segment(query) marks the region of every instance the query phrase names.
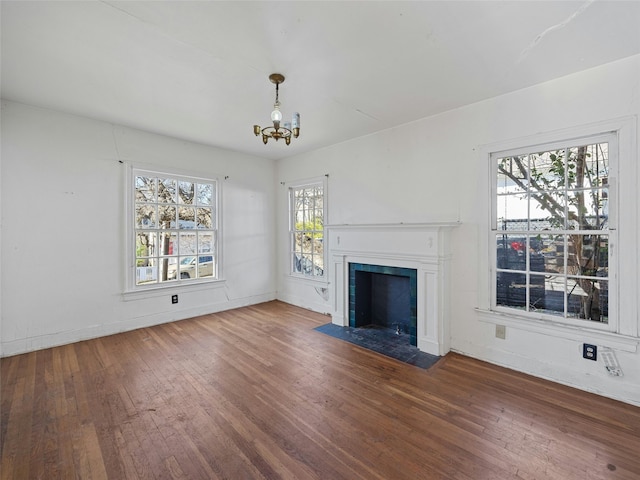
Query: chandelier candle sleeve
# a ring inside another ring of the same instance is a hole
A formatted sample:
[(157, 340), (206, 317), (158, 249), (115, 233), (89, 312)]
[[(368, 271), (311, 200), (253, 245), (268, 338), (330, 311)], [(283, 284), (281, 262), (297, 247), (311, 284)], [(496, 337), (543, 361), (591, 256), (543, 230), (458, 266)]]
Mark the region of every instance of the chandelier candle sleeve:
[(300, 114), (296, 111), (293, 115), (291, 126), (292, 126), (294, 138), (295, 137), (296, 139), (299, 135), (300, 127)]

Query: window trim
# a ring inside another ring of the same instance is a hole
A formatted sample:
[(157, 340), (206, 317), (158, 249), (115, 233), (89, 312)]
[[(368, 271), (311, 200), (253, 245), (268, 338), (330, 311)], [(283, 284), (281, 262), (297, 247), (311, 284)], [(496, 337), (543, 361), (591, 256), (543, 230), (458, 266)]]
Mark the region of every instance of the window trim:
[[(326, 224), (328, 224), (328, 203), (327, 199), (328, 179), (328, 175), (289, 182), (285, 183), (287, 199), (287, 222), (288, 226), (287, 233), (288, 237), (287, 244), (288, 269), (287, 274), (288, 277), (303, 282), (318, 285), (327, 285), (329, 276), (327, 271), (328, 263), (328, 249)], [(321, 185), (323, 189), (323, 216), (324, 220), (323, 231), (323, 263), (325, 267), (322, 276), (310, 276), (295, 272), (294, 270), (292, 254), (293, 250), (293, 224), (292, 193), (294, 189), (317, 186)]]
[[(160, 166), (129, 162), (124, 162), (126, 166), (125, 193), (125, 276), (124, 283), (125, 287), (123, 294), (126, 301), (135, 298), (147, 298), (161, 295), (169, 291), (191, 291), (206, 288), (216, 284), (224, 283), (222, 260), (223, 243), (220, 228), (222, 224), (221, 192), (222, 188), (219, 176)], [(212, 278), (192, 279), (183, 282), (178, 279), (174, 282), (158, 283), (143, 285), (136, 285), (136, 228), (132, 220), (135, 214), (135, 176), (142, 173), (158, 177), (163, 175), (191, 180), (200, 180), (215, 183), (215, 229), (216, 237), (215, 250), (217, 276)]]
[[(622, 298), (620, 285), (625, 285), (625, 291), (638, 292), (638, 276), (635, 270), (638, 259), (637, 249), (633, 247), (639, 226), (638, 198), (634, 193), (638, 179), (637, 157), (637, 120), (635, 116), (609, 120), (482, 145), (477, 148), (478, 160), (483, 166), (480, 177), (481, 183), (480, 192), (488, 192), (481, 195), (479, 205), (480, 211), (479, 262), (479, 286), (476, 312), (480, 321), (501, 324), (507, 323), (523, 330), (537, 331), (555, 336), (575, 338), (588, 336), (606, 343), (625, 344), (635, 352), (639, 336), (638, 306), (636, 299)], [(616, 325), (611, 329), (593, 328), (592, 322), (579, 321), (579, 325), (572, 324), (561, 318), (544, 318), (507, 308), (501, 310), (492, 306), (495, 270), (495, 255), (491, 248), (492, 203), (497, 188), (494, 184), (491, 154), (497, 152), (522, 151), (540, 144), (568, 143), (573, 140), (611, 133), (617, 135), (618, 155), (615, 177), (610, 182), (610, 187), (615, 193), (615, 204), (611, 206), (616, 223), (615, 229), (618, 239), (614, 247), (615, 276), (610, 276), (610, 283), (615, 282), (615, 298), (609, 298), (609, 306), (614, 307), (617, 314), (615, 320), (610, 314), (610, 324)], [(626, 261), (619, 262), (622, 252)], [(624, 172), (624, 176), (618, 177), (618, 172)], [(630, 224), (635, 228), (624, 228)]]

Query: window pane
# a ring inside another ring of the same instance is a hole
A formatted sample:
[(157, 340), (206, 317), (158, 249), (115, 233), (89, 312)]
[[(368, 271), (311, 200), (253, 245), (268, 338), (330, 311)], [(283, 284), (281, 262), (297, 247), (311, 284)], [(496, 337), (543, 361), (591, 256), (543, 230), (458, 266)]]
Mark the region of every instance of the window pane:
[(152, 257), (156, 255), (157, 251), (157, 234), (154, 232), (138, 232), (136, 236), (136, 266), (150, 266), (150, 261), (147, 257)]
[(559, 192), (547, 191), (535, 191), (531, 193), (530, 202), (531, 230), (565, 229), (565, 216), (565, 195), (564, 191)]
[(317, 230), (321, 231), (323, 227), (323, 212), (321, 207), (318, 207), (314, 209), (313, 216), (313, 226), (315, 230)]
[(567, 297), (568, 305), (568, 317), (575, 318), (590, 320), (607, 323), (608, 315), (608, 282), (596, 279), (584, 279), (568, 278), (568, 285)]
[(170, 255), (174, 253), (174, 248), (177, 244), (177, 232), (162, 232), (159, 236), (160, 242), (160, 246), (159, 255)]
[(537, 275), (532, 273), (530, 277), (530, 310), (542, 313), (564, 316), (565, 288), (565, 277), (561, 275)]
[(176, 207), (172, 206), (166, 206), (162, 205), (158, 207), (159, 211), (159, 223), (158, 227), (162, 229), (176, 228)]
[(591, 181), (591, 186), (599, 185), (603, 185), (609, 177), (609, 146), (607, 142), (587, 146), (587, 153), (585, 174)]
[(569, 251), (568, 252), (568, 273), (574, 275), (608, 277), (608, 235), (582, 235), (576, 234), (568, 236)]
[(577, 146), (568, 149), (569, 156), (568, 161), (569, 183), (568, 188), (593, 188), (601, 186), (609, 175), (608, 144), (606, 143)]
[(156, 259), (150, 259), (147, 265), (143, 266), (136, 266), (136, 285), (140, 285), (153, 283), (157, 283), (158, 279), (158, 271)]
[(135, 209), (136, 221), (136, 228), (157, 228), (156, 217), (156, 209), (155, 205), (137, 205)]
[(155, 202), (156, 198), (156, 179), (154, 178), (143, 176), (136, 176), (135, 179), (135, 202)]
[[(529, 278), (529, 308), (531, 312), (546, 308), (545, 297), (545, 287), (546, 287), (544, 275), (539, 275), (531, 274)], [(559, 311), (564, 312), (563, 304)], [(561, 300), (563, 300), (562, 295), (561, 291)]]
[(564, 273), (564, 235), (537, 234), (529, 237), (530, 267), (531, 271), (545, 272), (550, 273)]
[(568, 203), (570, 228), (584, 230), (601, 229), (607, 225), (608, 215), (608, 189), (595, 189), (591, 190), (581, 190), (568, 192)]
[(167, 260), (167, 264), (166, 269), (167, 273), (166, 280), (175, 280), (177, 277), (178, 265), (178, 261), (179, 263), (178, 257), (169, 257)]
[(177, 263), (169, 265), (169, 279), (174, 279), (178, 278), (183, 279), (196, 278), (196, 256), (181, 256), (177, 258)]
[(314, 275), (314, 272), (316, 272), (312, 257), (312, 255), (304, 252), (300, 258), (300, 269), (301, 273), (308, 275)]
[(214, 236), (212, 233), (208, 233), (198, 232), (198, 253), (210, 253), (214, 252)]
[(200, 278), (209, 277), (213, 276), (214, 272), (213, 267), (213, 256), (209, 255), (203, 256), (198, 256), (198, 277)]
[(176, 181), (173, 179), (158, 179), (158, 203), (176, 203)]
[(195, 226), (195, 208), (191, 207), (178, 207), (178, 215), (179, 213), (178, 224), (180, 229), (193, 229)]
[(317, 210), (317, 211), (321, 211), (323, 207), (323, 189), (322, 187), (318, 187), (314, 189), (314, 201), (313, 208)]
[(296, 232), (292, 236), (292, 248), (294, 252), (301, 252), (301, 234)]
[[(600, 311), (599, 321), (603, 323), (608, 323), (608, 302), (609, 280), (599, 280), (594, 286), (597, 290), (596, 294), (598, 295), (598, 307)], [(593, 317), (595, 317), (595, 309), (591, 311), (594, 313)], [(597, 318), (593, 318), (593, 320), (597, 320)]]
[(516, 193), (522, 193), (527, 190), (528, 176), (528, 156), (517, 156), (501, 158), (497, 160), (498, 164), (497, 175), (497, 194)]
[(163, 282), (175, 280), (175, 276), (172, 276), (172, 273), (175, 272), (175, 257), (161, 257), (159, 264), (159, 281)]
[(594, 235), (594, 242), (593, 246), (594, 250), (594, 255), (592, 267), (596, 272), (596, 276), (603, 277), (609, 277), (609, 235)]
[(320, 236), (313, 238), (312, 245), (312, 250), (314, 269), (314, 275), (322, 275), (324, 270), (324, 266), (323, 261), (324, 258), (323, 253), (323, 240)]
[(500, 234), (496, 236), (497, 256), (497, 269), (517, 270), (526, 271), (526, 260), (525, 256), (526, 246), (526, 237), (519, 235), (512, 235)]
[(197, 249), (196, 242), (196, 232), (180, 232), (179, 237), (179, 254), (182, 255), (195, 254)]
[(211, 208), (206, 208), (198, 207), (197, 210), (197, 223), (196, 227), (200, 229), (211, 229), (213, 222), (213, 212)]
[(302, 240), (304, 235), (300, 232), (297, 232), (293, 234), (293, 248), (294, 252), (301, 252), (302, 250)]
[(178, 197), (179, 203), (184, 204), (193, 204), (194, 198), (195, 188), (195, 184), (191, 182), (179, 181), (178, 184), (178, 193), (179, 193)]
[(527, 196), (524, 194), (511, 194), (509, 195), (501, 195), (497, 197), (497, 228), (500, 230), (528, 230), (528, 211)]
[(529, 174), (530, 182), (530, 191), (535, 192), (540, 192), (551, 191), (566, 188), (565, 169), (565, 150), (557, 150), (555, 151), (548, 151), (530, 155), (530, 170)]
[(214, 188), (213, 184), (197, 184), (197, 205), (212, 205), (214, 194)]
[(180, 274), (181, 278), (197, 278), (197, 257), (193, 256), (181, 259), (183, 260), (180, 263)]
[(526, 307), (526, 274), (507, 272), (497, 272), (497, 289), (496, 304), (499, 306), (503, 306), (512, 307), (524, 310)]
[(301, 259), (301, 255), (297, 254), (299, 253), (294, 253), (293, 258), (293, 271), (296, 273), (302, 273)]
[(302, 207), (302, 219), (303, 225), (299, 228), (305, 231), (308, 227), (308, 225), (310, 221), (309, 214), (308, 198), (305, 197), (305, 202)]

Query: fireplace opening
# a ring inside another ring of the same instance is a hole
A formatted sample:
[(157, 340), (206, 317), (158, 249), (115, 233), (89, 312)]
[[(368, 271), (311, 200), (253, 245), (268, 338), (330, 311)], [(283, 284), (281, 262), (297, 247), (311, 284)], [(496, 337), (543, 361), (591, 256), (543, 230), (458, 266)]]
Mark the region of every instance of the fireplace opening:
[(417, 271), (414, 269), (354, 263), (349, 263), (349, 326), (356, 328), (376, 328), (393, 330), (401, 341), (403, 340), (417, 347)]

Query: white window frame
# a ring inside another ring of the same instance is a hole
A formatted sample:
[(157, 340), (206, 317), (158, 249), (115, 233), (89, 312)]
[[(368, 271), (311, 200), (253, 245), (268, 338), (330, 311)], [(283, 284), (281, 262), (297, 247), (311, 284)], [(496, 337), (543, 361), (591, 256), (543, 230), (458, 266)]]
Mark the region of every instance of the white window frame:
[[(135, 164), (128, 164), (125, 183), (126, 187), (126, 226), (125, 230), (126, 236), (126, 277), (125, 300), (135, 298), (139, 295), (155, 295), (154, 292), (160, 294), (168, 289), (178, 290), (205, 288), (214, 284), (222, 282), (222, 263), (221, 259), (222, 245), (220, 229), (221, 221), (221, 183), (217, 176), (210, 176), (182, 170)], [(213, 199), (214, 221), (211, 229), (215, 232), (214, 250), (211, 255), (215, 258), (214, 276), (210, 277), (187, 279), (178, 278), (174, 281), (160, 282), (138, 285), (136, 281), (136, 234), (135, 217), (136, 213), (135, 188), (135, 178), (139, 175), (154, 177), (166, 177), (195, 182), (215, 184), (215, 194)]]
[[(327, 179), (326, 175), (323, 177), (319, 177), (287, 183), (288, 233), (288, 274), (290, 277), (314, 283), (326, 284), (328, 281), (328, 249), (326, 232), (326, 225), (328, 224)], [(318, 187), (319, 185), (323, 190), (323, 217), (324, 221), (323, 232), (323, 274), (316, 276), (303, 274), (295, 271), (293, 255), (294, 253), (294, 236), (295, 224), (293, 206), (293, 192), (300, 189)]]
[[(589, 145), (603, 143), (608, 143), (609, 180), (613, 183), (609, 188), (610, 205), (608, 223), (608, 228), (597, 231), (608, 237), (610, 248), (607, 280), (609, 281), (608, 298), (617, 298), (617, 282), (611, 280), (617, 277), (617, 251), (614, 247), (617, 243), (617, 230), (616, 215), (617, 193), (615, 188), (617, 176), (618, 154), (617, 135), (613, 132), (557, 142), (541, 144), (491, 153), (490, 157), (492, 177), (494, 180), (492, 184), (492, 192), (491, 223), (489, 243), (495, 243), (496, 236), (501, 233), (512, 234), (510, 230), (504, 231), (497, 229), (497, 214), (496, 207), (498, 194), (496, 181), (497, 167), (497, 160), (500, 158), (531, 154), (544, 151), (558, 150), (579, 145)], [(598, 330), (617, 331), (617, 302), (609, 302), (608, 323), (603, 323), (592, 320), (574, 318), (557, 315), (526, 311), (513, 307), (497, 305), (497, 249), (493, 247), (490, 251), (490, 258), (492, 274), (491, 297), (491, 307), (493, 311), (546, 320), (563, 324), (588, 327)], [(566, 234), (575, 233), (569, 230), (554, 229), (548, 233)], [(537, 233), (545, 234), (545, 231), (528, 230), (528, 234)], [(563, 278), (569, 277), (568, 272), (556, 275)], [(528, 278), (530, 270), (525, 266)], [(529, 254), (524, 256), (529, 259)]]
[[(560, 337), (584, 341), (589, 340), (627, 351), (636, 351), (639, 337), (638, 299), (640, 294), (637, 270), (638, 260), (637, 236), (639, 232), (640, 214), (637, 186), (640, 179), (638, 167), (637, 122), (636, 116), (616, 119), (484, 145), (478, 147), (479, 160), (486, 167), (480, 177), (481, 187), (486, 193), (479, 205), (484, 233), (479, 237), (480, 251), (486, 255), (479, 255), (479, 284), (477, 310), (480, 320)], [(552, 316), (528, 314), (509, 308), (495, 308), (496, 247), (491, 226), (494, 218), (492, 205), (496, 196), (496, 189), (492, 154), (525, 150), (529, 147), (558, 143), (567, 144), (578, 139), (602, 135), (613, 133), (617, 140), (617, 166), (611, 166), (609, 182), (610, 194), (610, 217), (614, 217), (615, 226), (609, 228), (616, 238), (615, 243), (608, 245), (612, 252), (610, 258), (609, 323), (603, 326), (589, 320), (570, 321)], [(625, 291), (633, 294), (620, 295), (622, 284)]]

